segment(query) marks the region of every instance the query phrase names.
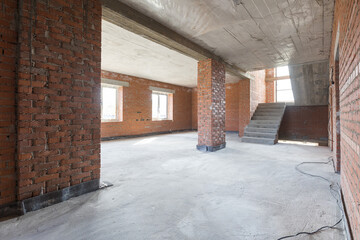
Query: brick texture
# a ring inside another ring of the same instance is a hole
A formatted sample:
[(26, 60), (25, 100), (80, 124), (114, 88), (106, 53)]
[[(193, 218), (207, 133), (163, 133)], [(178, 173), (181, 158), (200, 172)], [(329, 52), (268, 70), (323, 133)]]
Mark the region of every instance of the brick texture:
[(192, 129), (195, 130), (197, 129), (198, 120), (197, 115), (198, 100), (197, 93), (197, 88), (193, 88), (192, 91)]
[[(101, 137), (109, 137), (135, 135), (180, 130), (188, 130), (192, 129), (192, 89), (136, 77), (106, 71), (102, 71), (102, 77), (104, 78), (129, 82), (129, 87), (123, 87), (123, 122), (103, 122), (101, 125)], [(149, 88), (150, 86), (175, 90), (173, 97), (173, 120), (152, 121), (152, 101), (151, 96), (152, 92)]]
[(265, 103), (266, 101), (266, 95), (265, 76), (265, 70), (261, 70), (259, 71), (255, 71), (250, 73), (255, 76), (254, 80), (251, 80), (250, 85), (250, 92), (251, 90), (250, 97), (250, 110), (251, 116), (252, 116), (256, 109), (259, 103)]
[(251, 103), (251, 98), (250, 96), (251, 92), (250, 90), (251, 80), (245, 79), (247, 80), (240, 80), (239, 83), (239, 131), (238, 129), (240, 138), (244, 135), (244, 131), (245, 127), (249, 124), (251, 117), (251, 107), (250, 109)]
[[(360, 239), (360, 121), (359, 117), (360, 101), (359, 95), (360, 71), (360, 7), (358, 1), (335, 1), (335, 8), (331, 51), (330, 58), (330, 68), (336, 69), (335, 56), (337, 30), (339, 25), (339, 92), (340, 98), (339, 102), (340, 108), (340, 131), (341, 165), (341, 185), (344, 196), (345, 204), (353, 234), (354, 239)], [(336, 122), (332, 121), (332, 129), (336, 129)]]
[(298, 140), (326, 141), (328, 137), (328, 106), (287, 106), (281, 124), (279, 131), (279, 139)]
[[(225, 131), (239, 131), (239, 135), (242, 136), (244, 129), (249, 122), (259, 102), (260, 103), (265, 102), (266, 97), (265, 86), (265, 75), (264, 71), (257, 71), (255, 72), (251, 72), (255, 77), (255, 79), (251, 81), (252, 83), (250, 84), (250, 80), (241, 80), (237, 83), (229, 83), (225, 84), (226, 95), (225, 114)], [(197, 98), (195, 97), (197, 94), (197, 90), (195, 87), (193, 90), (193, 99), (192, 103), (193, 109), (192, 111), (193, 117), (192, 116), (193, 121), (192, 125), (193, 129), (197, 129)]]
[(245, 127), (247, 126), (259, 103), (264, 103), (266, 100), (265, 72), (266, 70), (261, 70), (252, 72), (250, 73), (256, 77), (252, 80), (240, 80), (239, 83), (239, 127), (238, 131), (241, 138), (243, 136)]
[[(266, 94), (266, 103), (271, 103), (275, 102), (275, 81), (267, 81), (265, 82)], [(265, 78), (266, 80), (270, 78), (274, 78), (275, 76), (275, 69), (273, 68), (271, 69), (266, 69), (265, 72)]]
[(229, 83), (225, 85), (226, 89), (226, 99), (225, 116), (226, 114), (225, 123), (225, 127), (226, 131), (235, 131), (237, 132), (239, 128), (239, 83)]
[(198, 146), (218, 146), (225, 143), (225, 66), (212, 59), (206, 59), (208, 60), (199, 61), (198, 66)]
[[(225, 84), (226, 96), (225, 113), (225, 130), (228, 131), (238, 131), (239, 125), (238, 127), (239, 115), (239, 84), (237, 83), (227, 83), (229, 84)], [(198, 124), (197, 119), (197, 88), (193, 88), (192, 91), (192, 129), (197, 129)]]
[(0, 5), (0, 14), (1, 18), (0, 25), (0, 205), (13, 202), (16, 200), (16, 180), (15, 159), (16, 137), (15, 132), (16, 128), (15, 123), (15, 106), (16, 58), (17, 34), (17, 22), (15, 17), (17, 10), (17, 2), (12, 0), (3, 0)]
[(31, 1), (24, 0), (22, 5), (21, 14), (20, 50), (21, 49), (18, 86), (18, 163), (18, 201), (95, 179), (99, 179), (100, 169), (100, 79), (101, 47), (101, 4), (99, 0), (78, 1), (74, 0), (63, 1), (59, 0), (50, 1), (44, 0)]

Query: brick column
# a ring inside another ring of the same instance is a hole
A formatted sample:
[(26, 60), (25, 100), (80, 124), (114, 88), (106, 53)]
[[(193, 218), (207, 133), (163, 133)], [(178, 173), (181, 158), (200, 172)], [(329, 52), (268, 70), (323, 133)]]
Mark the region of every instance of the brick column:
[(249, 79), (239, 80), (239, 136), (241, 137), (243, 136), (245, 127), (249, 124), (251, 116), (250, 109), (250, 81)]
[(203, 151), (216, 151), (225, 148), (226, 143), (225, 142), (225, 67), (220, 63), (212, 59), (209, 59), (198, 62), (198, 142), (197, 149)]
[(101, 0), (88, 0), (85, 5), (82, 1), (73, 0), (63, 1), (49, 1), (43, 0), (31, 1), (22, 1), (20, 12), (20, 54), (18, 74), (18, 127), (17, 131), (18, 145), (17, 160), (18, 180), (17, 199), (22, 200), (57, 191), (82, 183), (82, 187), (72, 188), (81, 192), (90, 184), (93, 189), (97, 189), (100, 176), (100, 67), (101, 59)]

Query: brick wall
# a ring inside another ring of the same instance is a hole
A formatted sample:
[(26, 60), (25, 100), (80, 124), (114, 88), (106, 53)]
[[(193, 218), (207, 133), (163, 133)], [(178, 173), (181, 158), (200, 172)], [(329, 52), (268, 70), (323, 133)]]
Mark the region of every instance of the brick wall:
[[(227, 83), (229, 84), (225, 84), (226, 97), (225, 112), (225, 131), (238, 131), (239, 127), (239, 83)], [(192, 97), (192, 128), (197, 130), (197, 88), (193, 88)]]
[[(339, 78), (340, 82), (339, 86), (340, 98), (340, 125), (341, 171), (341, 185), (344, 197), (346, 207), (349, 217), (354, 239), (360, 239), (360, 151), (360, 121), (359, 117), (360, 101), (359, 95), (360, 69), (360, 7), (358, 1), (335, 1), (335, 8), (331, 51), (330, 56), (330, 68), (335, 68), (335, 56), (337, 30), (339, 24)], [(334, 122), (333, 123), (333, 129), (335, 129)]]
[(256, 109), (258, 104), (261, 103), (265, 103), (266, 101), (266, 95), (265, 76), (265, 70), (262, 70), (258, 71), (250, 72), (253, 76), (254, 74), (255, 79), (251, 81), (250, 86), (250, 110), (251, 116), (252, 116)]
[[(255, 111), (258, 104), (266, 101), (265, 70), (260, 70), (262, 71), (251, 72), (256, 78), (250, 82), (250, 80), (241, 80), (237, 83), (229, 83), (225, 84), (226, 95), (225, 120), (225, 131), (239, 131), (240, 136), (242, 136), (244, 129), (249, 122), (254, 111)], [(197, 129), (197, 121), (196, 117), (197, 107), (197, 97), (196, 99), (197, 90), (195, 87), (193, 90), (193, 99), (192, 103), (193, 109), (193, 129)], [(253, 107), (250, 111), (250, 104)]]
[(251, 80), (245, 79), (247, 80), (240, 80), (239, 83), (239, 132), (239, 136), (241, 137), (243, 136), (245, 127), (249, 124), (251, 117), (251, 110), (250, 105), (251, 107), (250, 99), (251, 99), (250, 95), (251, 91), (250, 90)]
[(209, 59), (198, 62), (198, 146), (218, 146), (225, 143), (225, 67), (220, 63), (212, 59)]
[(239, 127), (239, 83), (230, 83), (225, 85), (226, 91), (226, 97), (225, 116), (226, 114), (225, 123), (225, 127), (226, 131), (238, 131)]
[(100, 169), (100, 74), (101, 52), (101, 4), (99, 0), (78, 1), (74, 0), (64, 1), (24, 0), (22, 12), (20, 40), (21, 52), (19, 72), (18, 99), (18, 200), (24, 199), (54, 191), (94, 179), (99, 179)]
[[(239, 83), (227, 83), (229, 84), (225, 84), (226, 95), (225, 116), (225, 131), (238, 131), (239, 127)], [(192, 127), (193, 129), (197, 129), (197, 88), (193, 89), (192, 112)]]
[(197, 98), (197, 88), (193, 88), (192, 91), (192, 129), (197, 129), (198, 120), (197, 115), (197, 103), (198, 105)]
[(279, 139), (298, 140), (306, 140), (323, 141), (327, 141), (328, 135), (328, 106), (287, 106), (281, 124), (279, 132)]
[(259, 71), (255, 71), (250, 73), (256, 77), (252, 80), (240, 80), (239, 83), (239, 136), (242, 137), (244, 132), (245, 128), (248, 124), (259, 103), (263, 103), (266, 102), (266, 95), (265, 74), (265, 70), (261, 70)]
[[(266, 98), (266, 103), (271, 103), (275, 102), (275, 95), (276, 97), (275, 88), (275, 81), (267, 81), (265, 82), (266, 94), (265, 92)], [(265, 72), (265, 78), (266, 80), (270, 78), (274, 78), (275, 76), (275, 69), (273, 68), (271, 69), (266, 69)]]
[[(192, 129), (192, 89), (145, 79), (102, 70), (102, 77), (104, 78), (129, 82), (129, 87), (123, 87), (123, 122), (105, 122), (101, 123), (101, 137), (112, 137), (119, 136), (138, 135), (152, 133)], [(173, 120), (152, 121), (152, 101), (151, 96), (152, 92), (149, 88), (150, 86), (175, 90), (173, 97)]]
[(17, 41), (16, 20), (17, 2), (12, 0), (3, 0), (0, 6), (0, 14), (1, 18), (0, 25), (0, 206), (4, 204), (14, 202), (16, 199), (16, 186), (15, 153), (16, 144), (15, 125), (15, 99), (16, 65), (16, 51)]

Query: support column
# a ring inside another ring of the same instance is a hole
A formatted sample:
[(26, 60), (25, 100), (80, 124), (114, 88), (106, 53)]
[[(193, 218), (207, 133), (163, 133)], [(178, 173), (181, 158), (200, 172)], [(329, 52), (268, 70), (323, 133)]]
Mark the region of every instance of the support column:
[(225, 142), (225, 66), (222, 64), (212, 59), (208, 59), (198, 62), (198, 142), (197, 149), (203, 151), (208, 151), (213, 152), (225, 148), (226, 143)]
[(100, 170), (100, 131), (101, 33), (101, 0), (87, 0), (85, 5), (82, 1), (74, 0), (62, 1), (28, 0), (20, 3), (18, 7), (19, 16), (18, 20), (19, 28), (19, 47), (17, 85), (17, 200), (22, 202), (24, 212), (35, 210), (99, 188)]

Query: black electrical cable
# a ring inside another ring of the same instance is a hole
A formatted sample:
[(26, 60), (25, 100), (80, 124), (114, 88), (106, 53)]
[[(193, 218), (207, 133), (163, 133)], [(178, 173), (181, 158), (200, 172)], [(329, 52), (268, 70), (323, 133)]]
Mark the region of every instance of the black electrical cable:
[[(336, 227), (342, 221), (344, 217), (344, 213), (339, 201), (340, 195), (340, 194), (334, 187), (334, 183), (330, 180), (326, 178), (319, 175), (317, 175), (311, 174), (303, 171), (298, 167), (304, 164), (328, 164), (333, 161), (332, 157), (328, 157), (329, 161), (325, 162), (303, 162), (297, 165), (295, 168), (297, 171), (305, 175), (312, 177), (319, 178), (329, 183), (329, 190), (333, 198), (336, 200), (337, 204), (341, 211), (342, 215), (340, 219), (335, 223), (336, 224), (323, 226), (316, 230), (311, 232), (299, 232), (295, 234), (281, 237), (276, 240), (288, 239), (286, 238), (292, 238), (301, 235), (312, 235), (317, 233), (326, 229), (332, 229)], [(336, 184), (339, 190), (340, 190), (340, 185)], [(334, 194), (335, 192), (337, 195), (336, 197)]]
[(300, 232), (296, 234), (292, 235), (285, 236), (280, 238), (278, 238), (278, 240), (282, 240), (283, 239), (295, 237), (301, 235), (312, 235), (317, 233), (326, 229), (332, 229), (342, 221), (342, 217), (338, 222), (331, 226), (324, 226), (312, 232)]

